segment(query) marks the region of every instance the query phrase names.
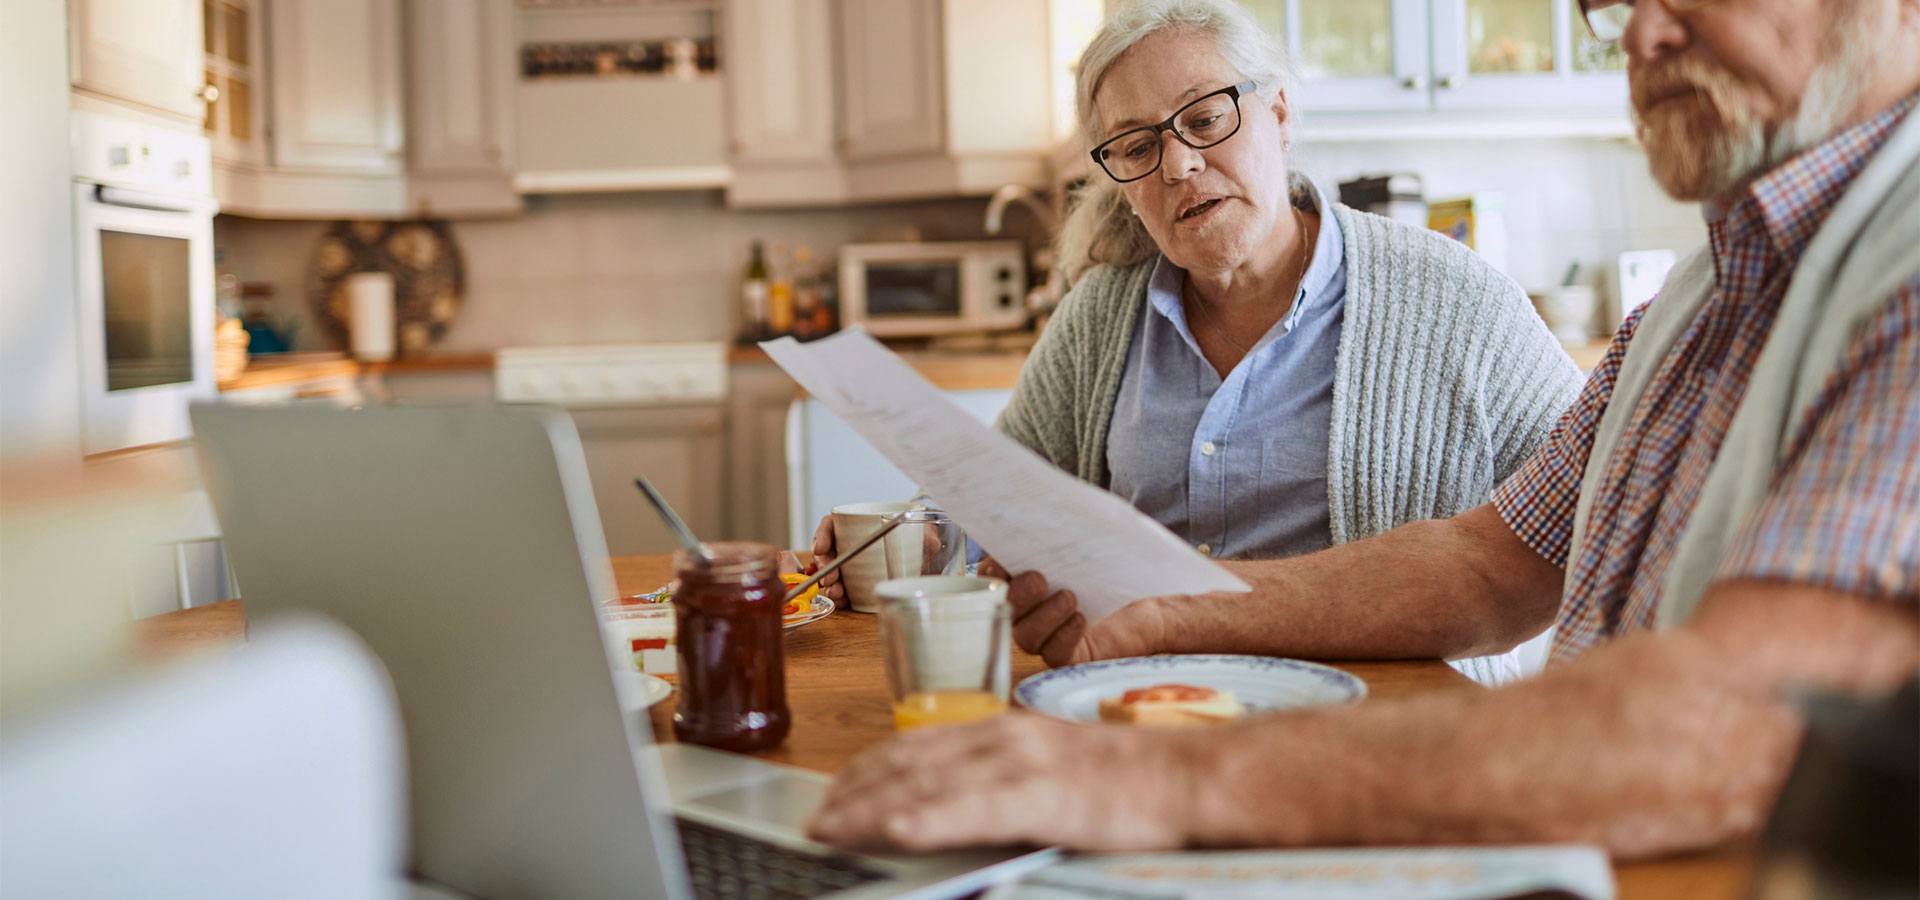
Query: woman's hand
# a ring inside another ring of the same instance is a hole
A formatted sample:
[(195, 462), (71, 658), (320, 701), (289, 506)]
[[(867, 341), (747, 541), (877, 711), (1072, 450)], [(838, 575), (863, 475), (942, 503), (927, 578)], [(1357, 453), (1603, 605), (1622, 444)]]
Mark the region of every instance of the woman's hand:
[[(836, 556), (835, 538), (831, 515), (822, 518), (814, 533), (811, 550), (813, 557), (811, 572), (833, 561)], [(817, 586), (821, 594), (826, 595), (838, 605), (845, 605), (845, 588), (841, 581), (839, 569), (824, 576)]]
[(1148, 655), (1163, 650), (1166, 631), (1172, 626), (1171, 609), (1161, 597), (1133, 602), (1090, 627), (1078, 607), (1077, 597), (1070, 591), (1052, 591), (1043, 575), (1029, 571), (1013, 577), (991, 557), (983, 558), (977, 570), (984, 576), (1006, 579), (1009, 583), (1008, 600), (1013, 609), (1013, 636), (1020, 649), (1042, 656), (1048, 665), (1055, 667), (1094, 660)]
[(909, 732), (861, 754), (842, 771), (806, 829), (810, 838), (841, 847), (925, 851), (965, 846), (1056, 845), (1082, 850), (1157, 850), (1183, 847), (1192, 836), (1196, 803), (1191, 787), (1212, 760), (1207, 740), (1197, 733), (1125, 727), (1076, 725), (1021, 712), (969, 726), (925, 728)]

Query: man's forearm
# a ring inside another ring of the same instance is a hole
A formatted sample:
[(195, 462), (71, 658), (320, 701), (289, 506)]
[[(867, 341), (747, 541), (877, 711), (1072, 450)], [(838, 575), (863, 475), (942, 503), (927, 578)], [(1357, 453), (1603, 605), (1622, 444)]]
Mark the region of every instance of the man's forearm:
[(1199, 763), (1207, 790), (1189, 811), (1191, 839), (1201, 845), (1399, 844), (1590, 841), (1630, 858), (1705, 846), (1755, 831), (1766, 819), (1799, 739), (1802, 725), (1782, 694), (1795, 684), (1864, 694), (1888, 690), (1920, 668), (1920, 623), (1910, 609), (1832, 598), (1788, 608), (1770, 620), (1735, 606), (1773, 602), (1753, 593), (1705, 606), (1689, 628), (1622, 639), (1563, 669), (1504, 690), (1288, 717), (1249, 725), (1232, 740), (1215, 740)]
[(1251, 594), (1218, 594), (1157, 600), (1174, 611), (1162, 640), (1169, 652), (1243, 652), (1323, 658), (1451, 658), (1503, 651), (1548, 627), (1558, 602), (1562, 573), (1519, 541), (1489, 505), (1450, 519), (1410, 524), (1385, 534), (1294, 559), (1232, 563), (1227, 566), (1253, 586)]

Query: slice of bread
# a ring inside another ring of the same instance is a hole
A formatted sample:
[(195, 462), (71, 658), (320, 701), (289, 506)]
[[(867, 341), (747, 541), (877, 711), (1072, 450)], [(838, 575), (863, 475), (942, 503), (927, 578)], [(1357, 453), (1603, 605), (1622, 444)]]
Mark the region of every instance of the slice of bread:
[(1128, 691), (1121, 696), (1102, 699), (1099, 705), (1101, 720), (1108, 722), (1156, 727), (1202, 727), (1230, 723), (1245, 716), (1245, 709), (1231, 693), (1204, 687), (1176, 684), (1166, 684)]

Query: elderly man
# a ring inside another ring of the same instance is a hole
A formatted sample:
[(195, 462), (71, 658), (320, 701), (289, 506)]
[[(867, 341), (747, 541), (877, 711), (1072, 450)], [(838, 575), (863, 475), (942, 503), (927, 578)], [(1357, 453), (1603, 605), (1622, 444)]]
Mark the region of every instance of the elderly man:
[(1037, 572), (1015, 578), (1016, 637), (1053, 664), (1162, 652), (1225, 651), (1326, 658), (1455, 657), (1500, 651), (1556, 622), (1555, 663), (1545, 675), (1503, 690), (1268, 717), (1204, 734), (1074, 726), (1028, 716), (906, 735), (850, 766), (811, 825), (822, 841), (915, 849), (1024, 840), (1093, 849), (1375, 843), (1591, 840), (1626, 858), (1701, 847), (1753, 832), (1768, 814), (1802, 732), (1788, 690), (1884, 693), (1920, 671), (1920, 122), (1920, 0), (1585, 0), (1595, 34), (1625, 40), (1636, 120), (1655, 176), (1675, 198), (1706, 201), (1711, 246), (1678, 266), (1658, 299), (1631, 318), (1549, 441), (1479, 509), (1291, 560), (1232, 564), (1254, 593), (1142, 600), (1089, 628), (1070, 593), (1049, 593)]

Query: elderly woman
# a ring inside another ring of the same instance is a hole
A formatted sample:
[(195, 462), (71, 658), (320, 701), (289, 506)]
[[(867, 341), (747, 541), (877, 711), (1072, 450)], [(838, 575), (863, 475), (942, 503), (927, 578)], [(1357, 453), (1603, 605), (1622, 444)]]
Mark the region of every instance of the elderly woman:
[[(1293, 109), (1284, 54), (1243, 9), (1225, 0), (1139, 0), (1117, 9), (1080, 57), (1077, 106), (1097, 166), (1059, 240), (1071, 288), (1024, 367), (997, 428), (1071, 473), (1112, 490), (1205, 553), (1219, 558), (1286, 557), (1369, 536), (1410, 521), (1449, 516), (1475, 506), (1541, 442), (1580, 388), (1581, 375), (1532, 310), (1521, 288), (1459, 244), (1436, 234), (1340, 206), (1289, 170)], [(1516, 673), (1510, 657), (1489, 657), (1458, 664), (1476, 678), (1497, 682)], [(1028, 651), (1044, 652), (1029, 636), (1054, 632), (1015, 627)], [(830, 529), (822, 529), (815, 552), (832, 552)]]

